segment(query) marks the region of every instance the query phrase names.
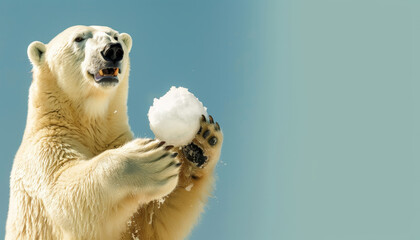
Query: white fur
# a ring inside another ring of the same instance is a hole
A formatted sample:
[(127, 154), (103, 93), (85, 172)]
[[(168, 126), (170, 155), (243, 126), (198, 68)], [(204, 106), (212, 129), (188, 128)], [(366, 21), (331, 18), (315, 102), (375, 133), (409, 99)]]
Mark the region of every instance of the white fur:
[[(28, 121), (22, 144), (16, 156), (11, 177), (11, 193), (9, 213), (7, 225), (7, 239), (30, 239), (34, 238), (59, 239), (115, 239), (125, 227), (124, 223), (137, 208), (139, 201), (144, 203), (168, 195), (177, 185), (179, 168), (176, 161), (163, 147), (156, 149), (157, 141), (148, 142), (143, 139), (132, 140), (132, 134), (129, 128), (126, 113), (126, 100), (129, 65), (128, 53), (131, 48), (131, 37), (125, 33), (120, 40), (125, 53), (121, 66), (118, 86), (100, 86), (87, 74), (88, 68), (95, 68), (102, 50), (109, 43), (118, 42), (112, 37), (120, 35), (110, 28), (96, 26), (92, 27), (76, 26), (66, 30), (46, 45), (40, 42), (33, 42), (28, 48), (28, 56), (34, 67), (34, 80), (30, 90)], [(82, 36), (87, 39), (79, 43), (73, 40), (77, 36)], [(109, 114), (118, 110), (121, 114)], [(112, 145), (123, 147), (113, 149)], [(117, 215), (114, 211), (120, 208)], [(127, 198), (136, 200), (127, 201)]]
[(31, 62), (34, 66), (38, 66), (44, 63), (45, 59), (45, 55), (46, 47), (42, 42), (36, 41), (30, 44), (27, 51), (28, 56)]
[[(220, 154), (222, 135), (220, 131), (216, 131), (214, 124), (202, 123), (202, 129), (209, 128), (219, 140), (218, 145), (211, 147), (206, 139), (193, 140), (201, 147), (210, 161), (205, 168), (199, 169), (180, 156), (182, 152), (176, 158), (170, 150), (156, 140), (134, 139), (128, 123), (127, 108), (128, 79), (130, 66), (128, 54), (132, 45), (131, 37), (127, 34), (120, 34), (108, 27), (92, 26), (75, 26), (65, 30), (48, 43), (34, 42), (28, 48), (28, 56), (33, 66), (33, 79), (29, 93), (28, 115), (26, 128), (21, 145), (15, 157), (10, 180), (10, 202), (6, 230), (6, 239), (107, 239), (130, 238), (134, 234), (145, 239), (155, 238), (164, 239), (182, 239), (188, 234), (199, 215), (210, 191), (212, 180), (212, 172)], [(121, 64), (121, 72), (118, 76), (119, 83), (115, 85), (99, 85), (88, 73), (102, 64), (100, 53), (108, 43), (114, 43), (118, 41), (122, 44), (124, 55)], [(154, 207), (153, 201), (168, 195), (172, 194), (165, 202), (165, 206)], [(154, 224), (148, 224), (149, 220), (144, 218), (142, 214), (149, 216), (153, 213)], [(192, 191), (185, 191), (185, 187), (195, 180)], [(133, 224), (128, 230), (126, 222), (133, 215)], [(84, 41), (74, 41), (78, 37), (83, 37)], [(179, 161), (184, 162), (180, 173)]]

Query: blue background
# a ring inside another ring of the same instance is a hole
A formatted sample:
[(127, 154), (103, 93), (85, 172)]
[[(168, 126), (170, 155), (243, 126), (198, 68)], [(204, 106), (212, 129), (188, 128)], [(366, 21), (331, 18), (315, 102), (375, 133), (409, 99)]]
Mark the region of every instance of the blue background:
[(4, 227), (8, 209), (9, 177), (14, 155), (20, 143), (26, 119), (28, 89), (31, 81), (30, 65), (25, 50), (31, 41), (47, 41), (71, 25), (105, 25), (130, 34), (133, 39), (129, 102), (130, 125), (137, 136), (153, 136), (148, 126), (147, 111), (154, 98), (163, 95), (172, 85), (188, 87), (208, 108), (210, 113), (221, 123), (225, 136), (221, 161), (217, 168), (218, 179), (216, 192), (190, 239), (377, 240), (420, 240), (420, 93), (420, 2), (405, 0), (236, 0), (205, 0), (79, 1), (21, 1), (1, 0), (0, 5), (0, 151), (3, 156), (0, 163), (0, 235), (4, 235)]

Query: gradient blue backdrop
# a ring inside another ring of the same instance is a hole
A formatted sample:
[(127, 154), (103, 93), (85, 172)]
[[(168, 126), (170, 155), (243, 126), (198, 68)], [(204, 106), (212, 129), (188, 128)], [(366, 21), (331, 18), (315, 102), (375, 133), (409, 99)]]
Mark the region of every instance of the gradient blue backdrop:
[(26, 121), (27, 94), (31, 79), (30, 67), (25, 48), (34, 40), (46, 42), (67, 27), (78, 24), (91, 25), (105, 25), (132, 35), (134, 45), (131, 53), (132, 65), (129, 100), (130, 123), (136, 135), (152, 137), (146, 115), (154, 97), (162, 96), (172, 85), (188, 87), (208, 107), (209, 111), (223, 126), (225, 140), (221, 161), (217, 169), (218, 177), (217, 188), (199, 224), (189, 239), (274, 239), (299, 240), (420, 240), (420, 116), (419, 111), (420, 97), (420, 2), (405, 0), (236, 0), (194, 0), (88, 1), (32, 1), (0, 0), (0, 124), (1, 128), (0, 151), (3, 155), (0, 165), (0, 236), (4, 235), (4, 226), (8, 208), (9, 176), (14, 155), (19, 145)]

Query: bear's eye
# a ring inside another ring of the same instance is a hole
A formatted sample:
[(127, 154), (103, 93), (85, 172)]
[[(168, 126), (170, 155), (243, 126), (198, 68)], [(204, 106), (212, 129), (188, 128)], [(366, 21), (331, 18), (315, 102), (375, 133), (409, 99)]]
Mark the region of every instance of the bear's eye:
[(114, 36), (114, 38), (117, 42), (118, 40), (118, 36)]
[(76, 42), (80, 42), (84, 40), (82, 37), (77, 37), (73, 40)]

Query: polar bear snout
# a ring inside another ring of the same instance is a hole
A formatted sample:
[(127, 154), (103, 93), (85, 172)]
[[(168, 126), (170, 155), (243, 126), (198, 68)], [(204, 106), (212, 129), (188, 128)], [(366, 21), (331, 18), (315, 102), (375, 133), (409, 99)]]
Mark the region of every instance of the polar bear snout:
[(119, 82), (119, 73), (121, 73), (123, 66), (124, 53), (123, 46), (119, 43), (112, 42), (108, 42), (104, 47), (98, 47), (96, 51), (92, 51), (90, 55), (84, 60), (88, 62), (87, 72), (95, 81), (98, 84), (104, 87), (116, 86)]
[(122, 60), (124, 55), (124, 52), (122, 47), (120, 43), (110, 43), (108, 44), (107, 44), (101, 53), (102, 57), (107, 61), (111, 61), (114, 63), (115, 63)]

